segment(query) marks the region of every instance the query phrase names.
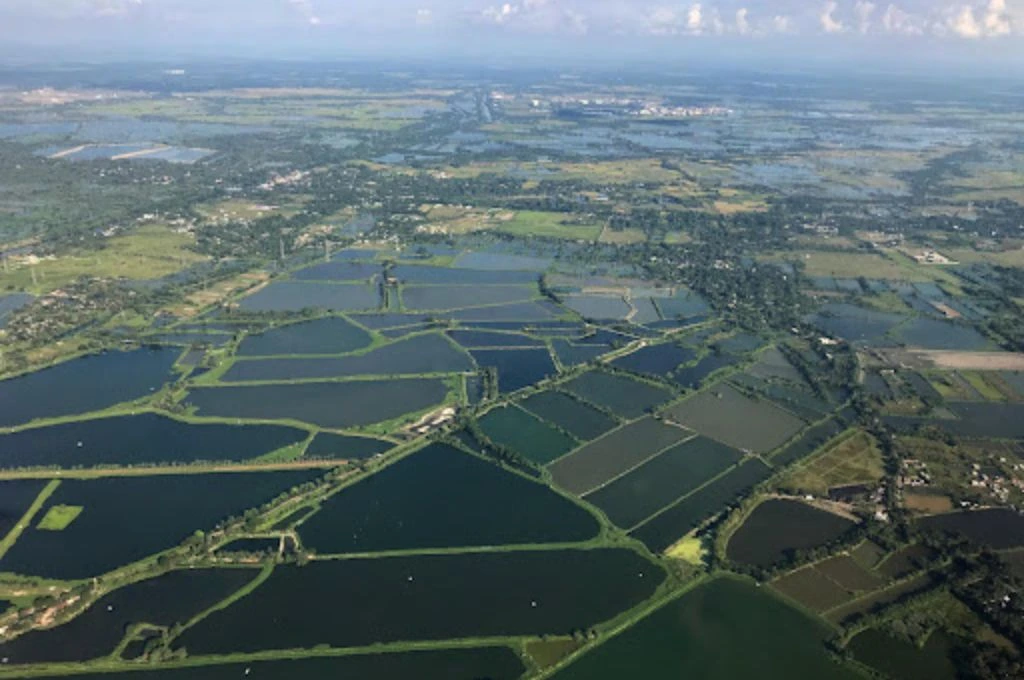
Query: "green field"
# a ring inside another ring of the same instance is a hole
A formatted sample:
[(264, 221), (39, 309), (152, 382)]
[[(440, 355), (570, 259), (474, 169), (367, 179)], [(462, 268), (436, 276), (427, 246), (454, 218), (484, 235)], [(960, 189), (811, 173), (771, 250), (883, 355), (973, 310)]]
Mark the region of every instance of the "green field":
[(46, 514), (39, 522), (36, 529), (46, 531), (62, 531), (72, 524), (84, 510), (82, 506), (55, 505), (48, 510)]

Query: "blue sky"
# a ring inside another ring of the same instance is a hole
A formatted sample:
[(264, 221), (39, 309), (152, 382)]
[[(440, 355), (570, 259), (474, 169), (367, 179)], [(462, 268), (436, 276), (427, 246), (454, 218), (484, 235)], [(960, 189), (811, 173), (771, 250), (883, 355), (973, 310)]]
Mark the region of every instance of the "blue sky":
[(134, 52), (157, 57), (160, 53), (217, 52), (240, 55), (343, 56), (409, 53), (426, 55), (483, 52), (518, 56), (560, 54), (582, 54), (638, 56), (724, 54), (801, 58), (882, 59), (901, 57), (924, 63), (943, 61), (1024, 64), (1024, 0), (709, 0), (682, 2), (643, 0), (0, 0), (0, 45), (49, 48), (56, 55), (78, 51)]

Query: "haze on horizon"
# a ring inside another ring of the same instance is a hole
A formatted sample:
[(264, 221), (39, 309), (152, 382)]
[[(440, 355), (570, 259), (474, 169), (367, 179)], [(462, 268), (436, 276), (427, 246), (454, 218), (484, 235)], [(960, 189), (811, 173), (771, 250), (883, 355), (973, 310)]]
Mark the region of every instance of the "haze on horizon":
[(1024, 71), (1024, 0), (711, 0), (672, 2), (661, 0), (383, 0), (377, 4), (344, 0), (165, 0), (0, 0), (0, 59), (18, 61), (100, 58), (123, 60), (195, 57), (341, 58), (364, 57), (470, 58), (548, 63), (559, 58), (608, 62), (651, 61), (667, 58), (757, 64), (782, 63), (803, 68), (834, 64), (860, 64), (886, 69), (934, 69), (937, 64), (987, 76)]

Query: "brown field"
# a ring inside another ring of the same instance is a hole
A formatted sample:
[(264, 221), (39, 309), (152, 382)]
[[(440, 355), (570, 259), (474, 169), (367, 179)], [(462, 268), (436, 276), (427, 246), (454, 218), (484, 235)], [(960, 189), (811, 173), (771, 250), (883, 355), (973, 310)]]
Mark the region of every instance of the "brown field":
[(910, 350), (910, 354), (931, 364), (936, 367), (955, 370), (1010, 371), (1017, 371), (1024, 370), (1024, 353), (1002, 352), (933, 351), (921, 350)]
[(906, 492), (904, 498), (904, 503), (907, 509), (924, 514), (934, 514), (948, 512), (954, 509), (952, 500), (947, 496), (943, 495), (912, 492)]

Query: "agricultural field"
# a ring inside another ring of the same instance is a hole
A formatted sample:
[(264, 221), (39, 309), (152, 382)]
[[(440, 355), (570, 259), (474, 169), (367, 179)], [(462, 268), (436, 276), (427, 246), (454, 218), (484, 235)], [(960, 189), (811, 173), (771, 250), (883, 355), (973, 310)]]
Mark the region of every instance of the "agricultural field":
[(877, 443), (870, 435), (862, 431), (855, 431), (812, 458), (801, 462), (778, 482), (779, 489), (793, 494), (811, 494), (821, 497), (827, 497), (830, 490), (836, 487), (862, 486), (873, 489), (885, 475), (883, 459)]

